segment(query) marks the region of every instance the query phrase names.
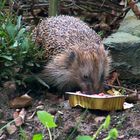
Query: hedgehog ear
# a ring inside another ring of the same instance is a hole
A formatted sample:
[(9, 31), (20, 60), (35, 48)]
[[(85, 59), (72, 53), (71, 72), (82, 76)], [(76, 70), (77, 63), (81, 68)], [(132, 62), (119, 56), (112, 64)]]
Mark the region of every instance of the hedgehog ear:
[(69, 55), (69, 58), (68, 58), (70, 62), (73, 62), (74, 61), (76, 56), (75, 52), (71, 51)]
[(76, 56), (75, 52), (71, 51), (68, 55), (67, 57), (67, 61), (66, 64), (67, 62), (67, 67), (71, 66), (71, 65), (74, 61), (76, 57)]

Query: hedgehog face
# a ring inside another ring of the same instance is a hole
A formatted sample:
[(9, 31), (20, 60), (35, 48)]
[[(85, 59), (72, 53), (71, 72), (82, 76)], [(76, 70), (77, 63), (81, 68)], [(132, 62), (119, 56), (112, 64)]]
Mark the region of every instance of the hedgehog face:
[(91, 52), (87, 51), (81, 53), (81, 52), (82, 51), (73, 53), (74, 58), (73, 56), (71, 67), (70, 65), (69, 69), (71, 72), (71, 77), (73, 77), (74, 81), (77, 81), (77, 85), (79, 86), (82, 91), (93, 92), (91, 93), (96, 93), (102, 90), (103, 84), (105, 78), (107, 73), (106, 68), (107, 70), (108, 65), (107, 54), (106, 56), (105, 51), (98, 54), (94, 52)]
[[(103, 83), (105, 78), (103, 77), (105, 76), (102, 76), (102, 78), (98, 78), (100, 77), (98, 71), (95, 69), (92, 70), (87, 68), (86, 71), (85, 68), (82, 69), (81, 67), (80, 73), (81, 73), (79, 77), (81, 82), (79, 84), (81, 88), (82, 91), (89, 93), (99, 93), (99, 91), (101, 91), (103, 87)], [(88, 75), (87, 72), (85, 72), (88, 71)], [(103, 75), (103, 73), (101, 74)]]
[[(83, 62), (80, 62), (79, 65), (79, 75), (80, 73), (79, 77), (81, 80), (80, 84), (82, 91), (92, 92), (96, 93), (100, 91), (98, 90), (101, 90), (102, 84), (103, 86), (104, 77), (100, 76), (105, 74), (104, 73), (104, 72), (102, 64), (101, 66), (100, 64), (95, 57), (95, 54), (94, 56), (90, 54), (86, 55), (85, 55), (83, 59)], [(101, 72), (100, 70), (101, 68)]]

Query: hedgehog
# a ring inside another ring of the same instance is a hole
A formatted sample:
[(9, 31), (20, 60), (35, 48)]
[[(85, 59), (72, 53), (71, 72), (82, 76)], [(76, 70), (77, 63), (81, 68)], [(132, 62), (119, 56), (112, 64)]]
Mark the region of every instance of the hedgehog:
[(45, 48), (46, 64), (43, 70), (39, 73), (39, 77), (47, 83), (51, 88), (55, 88), (58, 91), (63, 93), (68, 92), (79, 91), (97, 93), (102, 89), (104, 81), (109, 72), (110, 66), (110, 57), (107, 50), (105, 49), (100, 36), (91, 28), (83, 21), (76, 17), (60, 15), (60, 16), (46, 18), (41, 21), (36, 27), (33, 32), (33, 39), (36, 43), (38, 45)]

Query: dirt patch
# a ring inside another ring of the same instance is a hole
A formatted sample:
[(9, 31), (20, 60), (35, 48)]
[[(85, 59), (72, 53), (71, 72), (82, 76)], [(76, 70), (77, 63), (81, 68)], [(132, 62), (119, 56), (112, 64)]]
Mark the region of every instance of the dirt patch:
[[(28, 139), (31, 140), (33, 135), (38, 133), (42, 133), (45, 134), (45, 140), (48, 140), (48, 133), (46, 129), (42, 126), (38, 119), (36, 115), (37, 114), (33, 115), (36, 111), (37, 110), (44, 110), (54, 115), (55, 122), (57, 123), (58, 127), (52, 130), (53, 139), (60, 140), (72, 140), (76, 138), (76, 136), (81, 135), (89, 135), (91, 136), (96, 132), (100, 125), (104, 120), (107, 115), (110, 114), (111, 118), (111, 124), (110, 128), (117, 128), (119, 132), (119, 140), (125, 140), (140, 139), (140, 102), (136, 103), (133, 108), (121, 111), (106, 112), (104, 111), (94, 110), (90, 110), (84, 109), (79, 107), (73, 108), (70, 107), (68, 101), (46, 92), (47, 93), (44, 93), (39, 96), (38, 95), (34, 96), (30, 95), (33, 97), (33, 105), (25, 109), (27, 113), (24, 124), (20, 127), (17, 128), (16, 132), (10, 135), (5, 128), (3, 131), (0, 135), (0, 140), (9, 140), (22, 139), (21, 133), (22, 129)], [(13, 114), (15, 111), (15, 109), (10, 109), (8, 105), (8, 101), (4, 94), (0, 94), (1, 95), (0, 102), (0, 127), (4, 126), (6, 124), (10, 121), (13, 120)], [(107, 132), (103, 132), (99, 135), (98, 139), (100, 140), (104, 138), (107, 134)]]

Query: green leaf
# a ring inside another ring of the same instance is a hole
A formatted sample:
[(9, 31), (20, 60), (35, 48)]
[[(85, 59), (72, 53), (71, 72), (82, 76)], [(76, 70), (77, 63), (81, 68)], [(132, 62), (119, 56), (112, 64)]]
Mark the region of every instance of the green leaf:
[(33, 68), (34, 64), (33, 62), (27, 62), (26, 65), (28, 66), (32, 66)]
[(117, 139), (118, 135), (118, 132), (116, 128), (114, 128), (110, 130), (108, 136), (102, 140), (108, 140), (113, 139), (113, 140)]
[(28, 54), (28, 51), (22, 51), (21, 54), (24, 54), (22, 55), (27, 54)]
[(49, 128), (53, 128), (57, 126), (54, 121), (53, 119), (54, 119), (52, 115), (49, 113), (45, 111), (37, 111), (37, 115), (41, 123), (46, 127), (46, 124)]
[(33, 140), (43, 140), (43, 135), (41, 134), (36, 134), (33, 136)]
[(28, 38), (25, 38), (22, 43), (21, 45), (24, 50), (25, 48), (25, 50), (29, 48), (30, 47)]
[(4, 0), (0, 2), (0, 9), (3, 9), (5, 5), (6, 1), (7, 0)]
[(106, 118), (105, 122), (103, 124), (103, 128), (106, 129), (109, 127), (110, 123), (110, 116), (109, 114)]
[(35, 66), (40, 67), (40, 64), (36, 63), (35, 62)]
[(1, 45), (2, 43), (2, 48), (6, 48), (7, 46), (5, 39), (2, 38)]
[(11, 61), (13, 60), (12, 56), (1, 55), (0, 57), (5, 59)]
[(22, 16), (19, 16), (17, 20), (17, 26), (16, 24), (18, 30), (19, 28), (20, 30), (21, 24), (21, 22)]
[(1, 27), (4, 29), (6, 28), (6, 26), (4, 22)]
[(0, 30), (0, 37), (6, 37), (6, 33), (2, 30)]
[(17, 39), (11, 47), (12, 48), (14, 48), (18, 46), (18, 42)]
[(78, 140), (92, 140), (92, 137), (88, 136), (79, 136), (75, 139)]
[(114, 138), (114, 139), (118, 137), (118, 132), (116, 128), (114, 128), (110, 130), (109, 135), (112, 137), (110, 138)]
[(14, 24), (10, 23), (6, 26), (6, 29), (8, 33), (11, 38), (14, 38), (15, 35), (17, 30), (16, 31), (16, 26)]
[(10, 62), (12, 61), (8, 62), (10, 61), (6, 62), (5, 61), (4, 66), (7, 66), (8, 67), (13, 65), (14, 64)]
[(24, 28), (20, 29), (17, 35), (17, 39), (18, 39), (23, 36), (26, 30), (27, 29)]

